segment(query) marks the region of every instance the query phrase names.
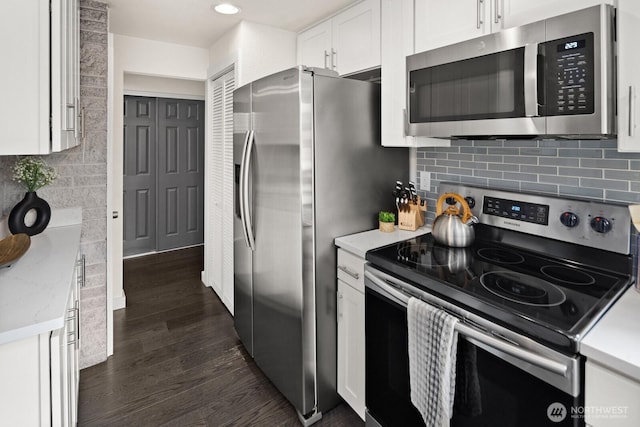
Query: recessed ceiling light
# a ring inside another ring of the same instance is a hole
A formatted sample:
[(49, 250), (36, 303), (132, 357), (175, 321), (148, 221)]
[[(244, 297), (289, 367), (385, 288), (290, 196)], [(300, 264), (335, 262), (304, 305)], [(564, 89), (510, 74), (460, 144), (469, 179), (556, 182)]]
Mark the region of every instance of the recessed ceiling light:
[(239, 8), (231, 4), (227, 3), (223, 3), (214, 6), (214, 10), (219, 13), (224, 14), (235, 14), (240, 12)]

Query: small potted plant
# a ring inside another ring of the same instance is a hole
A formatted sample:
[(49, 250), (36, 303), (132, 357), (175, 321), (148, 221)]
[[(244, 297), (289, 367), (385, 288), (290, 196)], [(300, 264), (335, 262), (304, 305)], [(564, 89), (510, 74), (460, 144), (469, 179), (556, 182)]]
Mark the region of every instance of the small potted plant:
[(380, 211), (378, 216), (379, 222), (379, 230), (383, 232), (394, 232), (395, 228), (395, 220), (396, 218), (394, 213), (385, 211)]
[[(26, 189), (25, 197), (11, 210), (8, 221), (9, 230), (14, 234), (25, 233), (31, 236), (41, 233), (45, 229), (49, 222), (51, 214), (50, 205), (36, 194), (36, 190), (49, 184), (57, 178), (57, 174), (54, 168), (47, 165), (43, 159), (35, 157), (23, 157), (18, 159), (13, 168), (13, 180), (23, 184)], [(25, 218), (31, 210), (35, 211), (36, 217), (34, 222), (30, 225), (25, 222)]]

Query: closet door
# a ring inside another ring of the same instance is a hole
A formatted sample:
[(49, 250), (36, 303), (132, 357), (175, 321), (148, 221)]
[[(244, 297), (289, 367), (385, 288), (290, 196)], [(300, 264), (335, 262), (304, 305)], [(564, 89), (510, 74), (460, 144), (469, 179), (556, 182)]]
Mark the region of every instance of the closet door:
[(126, 96), (124, 110), (124, 166), (123, 187), (124, 193), (123, 252), (124, 256), (156, 251), (156, 98)]
[(207, 190), (205, 253), (205, 285), (212, 287), (230, 312), (234, 314), (234, 192), (233, 125), (233, 91), (235, 87), (234, 72), (230, 71), (208, 83), (208, 93), (210, 109), (208, 125), (209, 132), (207, 148)]
[(194, 245), (203, 243), (204, 237), (204, 101), (199, 101), (158, 98), (158, 182), (157, 237), (157, 250), (164, 250)]

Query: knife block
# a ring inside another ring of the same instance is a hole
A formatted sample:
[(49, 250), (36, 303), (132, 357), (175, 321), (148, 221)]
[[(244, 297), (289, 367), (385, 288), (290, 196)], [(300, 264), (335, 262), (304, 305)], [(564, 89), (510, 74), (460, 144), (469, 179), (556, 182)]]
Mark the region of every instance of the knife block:
[(418, 196), (417, 203), (410, 202), (407, 206), (405, 210), (398, 210), (398, 228), (403, 230), (414, 231), (424, 225), (424, 214), (427, 209), (426, 202), (422, 207), (420, 204), (420, 199)]

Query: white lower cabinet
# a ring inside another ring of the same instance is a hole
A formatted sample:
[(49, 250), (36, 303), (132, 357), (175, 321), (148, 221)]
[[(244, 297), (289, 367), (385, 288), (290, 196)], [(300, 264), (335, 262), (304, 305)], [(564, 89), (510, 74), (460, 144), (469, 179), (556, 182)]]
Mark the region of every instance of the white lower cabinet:
[(356, 290), (339, 279), (338, 282), (338, 391), (341, 396), (364, 421), (365, 413), (365, 327), (364, 321), (365, 309), (364, 294)]
[(338, 340), (337, 345), (338, 358), (337, 367), (337, 390), (340, 395), (363, 420), (365, 419), (365, 308), (364, 285), (364, 268), (365, 260), (341, 249), (338, 249), (338, 280), (337, 303)]
[(79, 298), (79, 284), (75, 274), (66, 308), (65, 324), (62, 328), (5, 344), (0, 347), (0, 425), (15, 426), (46, 426), (59, 427), (75, 426), (77, 422), (79, 379), (79, 317), (80, 313)]
[(613, 371), (595, 362), (587, 360), (585, 367), (585, 405), (584, 410), (585, 422), (592, 427), (635, 427), (640, 426), (640, 382)]

